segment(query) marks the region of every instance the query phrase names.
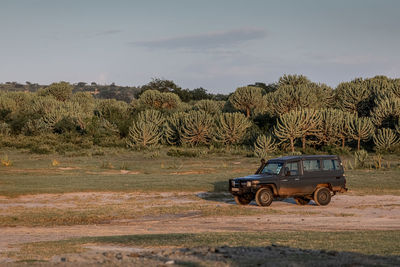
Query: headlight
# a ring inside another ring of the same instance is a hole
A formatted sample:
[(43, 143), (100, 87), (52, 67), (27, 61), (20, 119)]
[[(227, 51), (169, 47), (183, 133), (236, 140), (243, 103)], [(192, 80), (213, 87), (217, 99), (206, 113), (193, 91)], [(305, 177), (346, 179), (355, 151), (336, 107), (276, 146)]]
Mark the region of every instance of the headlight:
[(234, 187), (236, 186), (236, 184), (234, 180), (231, 181), (231, 186)]
[(251, 181), (247, 181), (246, 185), (247, 187), (251, 187), (251, 183), (252, 185)]

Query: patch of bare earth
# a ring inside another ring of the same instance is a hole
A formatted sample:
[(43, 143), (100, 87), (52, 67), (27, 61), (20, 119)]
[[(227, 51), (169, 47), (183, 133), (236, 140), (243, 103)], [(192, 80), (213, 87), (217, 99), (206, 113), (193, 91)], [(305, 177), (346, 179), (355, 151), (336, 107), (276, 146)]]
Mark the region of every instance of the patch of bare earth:
[[(194, 210), (190, 213), (186, 210), (176, 214), (148, 215), (132, 219), (116, 220), (100, 225), (85, 225), (42, 227), (0, 227), (0, 251), (14, 250), (19, 244), (31, 242), (60, 240), (78, 237), (170, 233), (232, 232), (283, 231), (336, 231), (359, 230), (400, 230), (400, 196), (382, 195), (355, 196), (349, 195), (337, 195), (332, 198), (332, 202), (327, 206), (316, 206), (312, 201), (310, 205), (299, 206), (291, 199), (280, 201), (274, 201), (270, 207), (258, 207), (253, 203), (245, 208), (263, 210), (272, 209), (280, 211), (279, 213), (260, 213), (255, 215), (237, 216), (203, 216)], [(183, 192), (177, 193), (170, 192), (149, 194), (143, 193), (108, 193), (91, 192), (87, 193), (47, 194), (21, 196), (16, 198), (0, 197), (0, 216), (13, 207), (20, 206), (27, 208), (34, 207), (54, 207), (62, 209), (76, 205), (80, 203), (101, 205), (112, 204), (123, 204), (133, 199), (137, 200), (141, 203), (162, 203), (177, 207), (184, 204), (206, 205), (217, 207), (236, 207), (230, 194), (199, 193), (195, 194)], [(108, 262), (108, 258), (119, 257), (116, 253), (121, 253), (122, 257), (129, 259), (129, 251), (121, 252), (112, 252), (106, 255), (94, 248), (88, 255), (98, 258), (100, 262)], [(159, 263), (168, 260), (178, 261), (167, 252), (168, 256), (150, 258), (142, 263), (154, 263), (154, 259)], [(224, 265), (229, 261), (216, 261)], [(214, 257), (224, 257), (219, 254)], [(58, 257), (55, 261), (61, 261)], [(207, 259), (213, 262), (213, 258)]]

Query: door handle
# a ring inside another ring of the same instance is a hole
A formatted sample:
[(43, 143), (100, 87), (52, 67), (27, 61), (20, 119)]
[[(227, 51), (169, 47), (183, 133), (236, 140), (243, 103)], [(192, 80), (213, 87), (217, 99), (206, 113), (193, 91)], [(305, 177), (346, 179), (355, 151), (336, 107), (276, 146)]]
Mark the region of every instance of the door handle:
[(281, 181), (288, 181), (288, 179), (284, 179)]
[(297, 181), (301, 180), (298, 178), (293, 179), (296, 181)]

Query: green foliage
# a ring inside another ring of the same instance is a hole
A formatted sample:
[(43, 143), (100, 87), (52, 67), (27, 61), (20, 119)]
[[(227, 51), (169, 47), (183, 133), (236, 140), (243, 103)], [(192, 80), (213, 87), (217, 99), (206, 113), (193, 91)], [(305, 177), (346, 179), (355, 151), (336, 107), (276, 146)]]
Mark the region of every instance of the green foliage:
[(41, 90), (40, 89), (39, 95), (45, 96), (50, 95), (52, 96), (59, 101), (65, 101), (69, 99), (71, 97), (73, 88), (69, 83), (63, 81), (58, 83), (53, 83), (47, 87)]
[(193, 146), (202, 145), (208, 145), (212, 140), (213, 136), (214, 120), (212, 116), (203, 111), (190, 111), (186, 117), (185, 115), (182, 131), (182, 143)]
[(164, 131), (166, 144), (167, 143), (170, 145), (180, 145), (182, 144), (182, 140), (183, 126), (185, 120), (185, 116), (187, 116), (187, 113), (181, 112), (177, 112), (172, 114), (167, 118), (165, 125)]
[(260, 135), (262, 136), (259, 136), (254, 144), (254, 152), (255, 156), (259, 158), (266, 159), (268, 156), (269, 155), (277, 150), (277, 146), (275, 140), (270, 136)]
[[(131, 119), (130, 105), (122, 101), (118, 101), (114, 99), (108, 99), (106, 100), (101, 100), (97, 101), (95, 113), (101, 118), (107, 121), (109, 126), (113, 128), (113, 132), (115, 128), (116, 128), (121, 136), (125, 137), (128, 133), (131, 121), (132, 117)], [(106, 122), (102, 122), (105, 126)]]
[(382, 98), (377, 98), (376, 101), (376, 105), (371, 115), (372, 122), (378, 127), (382, 126), (387, 127), (394, 127), (395, 124), (400, 117), (400, 98), (393, 98), (386, 97)]
[(156, 90), (147, 90), (140, 96), (139, 101), (139, 105), (141, 105), (145, 107), (145, 108), (149, 108), (163, 110), (172, 110), (176, 109), (180, 106), (181, 102), (181, 101), (178, 95), (174, 94), (175, 93), (167, 92), (163, 93)]
[(0, 122), (0, 135), (10, 135), (11, 131), (11, 127), (6, 123), (4, 122)]
[(275, 136), (279, 138), (283, 142), (289, 141), (291, 151), (294, 152), (295, 140), (303, 135), (303, 123), (301, 115), (300, 117), (298, 111), (290, 111), (292, 112), (285, 113), (280, 116), (275, 127), (274, 128), (274, 132)]
[(244, 111), (246, 113), (246, 117), (249, 118), (252, 113), (253, 113), (255, 109), (260, 109), (264, 103), (263, 104), (262, 95), (262, 89), (258, 87), (254, 87), (248, 86), (247, 87), (243, 87), (237, 88), (235, 92), (230, 96), (229, 100), (231, 104), (232, 104), (234, 108), (240, 111)]
[(366, 117), (357, 117), (357, 116), (353, 118), (355, 119), (349, 121), (349, 126), (348, 124), (349, 131), (349, 135), (352, 139), (357, 141), (357, 150), (360, 150), (360, 142), (369, 140), (370, 138), (373, 134), (375, 129), (372, 123), (370, 118)]
[(337, 109), (320, 109), (321, 117), (320, 122), (318, 125), (317, 137), (320, 144), (327, 146), (332, 146), (341, 143), (343, 149), (344, 149), (346, 140), (348, 136), (349, 130), (349, 121), (354, 120), (354, 116), (349, 112), (345, 112), (341, 110)]
[(225, 101), (219, 101), (204, 99), (206, 100), (201, 100), (195, 103), (194, 108), (196, 110), (201, 110), (206, 112), (212, 115), (215, 115), (221, 113), (223, 108), (225, 104)]
[(366, 167), (366, 163), (368, 156), (368, 152), (364, 150), (360, 150), (354, 153), (355, 167), (358, 168), (362, 168)]
[(144, 148), (151, 147), (156, 145), (160, 143), (162, 135), (162, 126), (164, 122), (164, 119), (159, 111), (153, 110), (146, 110), (138, 114), (137, 120), (133, 121), (132, 125), (129, 129), (128, 137), (126, 142), (129, 147)]
[(364, 115), (364, 111), (368, 105), (368, 100), (371, 95), (371, 91), (366, 87), (362, 79), (356, 79), (350, 82), (344, 82), (338, 85), (335, 91), (336, 95), (337, 103), (340, 109), (356, 114)]
[(281, 78), (276, 91), (265, 95), (263, 98), (266, 107), (265, 111), (278, 115), (288, 112), (292, 110), (309, 108), (314, 109), (327, 108), (332, 106), (334, 98), (332, 88), (331, 88), (324, 84), (318, 84), (310, 82), (305, 76), (289, 75)]
[(251, 126), (251, 122), (241, 113), (223, 113), (217, 117), (216, 123), (215, 136), (215, 140), (220, 143), (227, 145), (239, 144), (242, 140), (245, 134), (247, 129)]
[(394, 147), (400, 143), (400, 139), (392, 129), (384, 128), (382, 129), (378, 129), (376, 133), (373, 136), (373, 140), (377, 150), (380, 151), (385, 152), (389, 152), (393, 151)]

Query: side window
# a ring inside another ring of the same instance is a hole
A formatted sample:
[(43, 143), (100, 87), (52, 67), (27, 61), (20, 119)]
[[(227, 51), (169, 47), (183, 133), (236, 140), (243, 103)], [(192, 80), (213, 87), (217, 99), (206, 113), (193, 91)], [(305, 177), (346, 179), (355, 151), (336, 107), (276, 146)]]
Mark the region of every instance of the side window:
[(335, 168), (335, 170), (341, 170), (342, 169), (338, 160), (333, 160)]
[(304, 171), (308, 172), (315, 171), (319, 171), (320, 169), (320, 160), (304, 160), (303, 163)]
[(338, 160), (323, 160), (323, 170), (329, 171), (336, 170), (340, 170), (341, 168), (340, 169), (340, 164)]
[(323, 170), (330, 171), (335, 170), (334, 160), (323, 160)]
[(298, 162), (292, 162), (290, 163), (286, 163), (286, 166), (290, 172), (290, 176), (294, 176), (299, 174), (298, 167)]

